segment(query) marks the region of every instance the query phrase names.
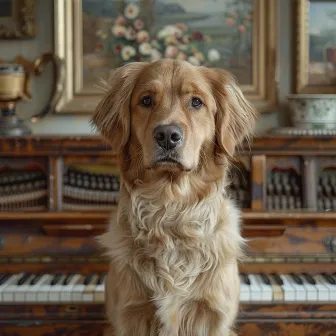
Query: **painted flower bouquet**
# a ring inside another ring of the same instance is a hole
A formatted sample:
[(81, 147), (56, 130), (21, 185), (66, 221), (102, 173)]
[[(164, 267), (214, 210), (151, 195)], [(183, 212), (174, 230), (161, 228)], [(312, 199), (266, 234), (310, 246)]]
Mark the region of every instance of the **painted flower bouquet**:
[(202, 34), (201, 32), (190, 32), (187, 26), (183, 24), (168, 25), (151, 34), (145, 27), (144, 22), (139, 18), (140, 10), (137, 4), (133, 3), (129, 3), (124, 8), (123, 15), (119, 15), (113, 22), (112, 26), (108, 32), (100, 30), (95, 33), (100, 40), (97, 45), (97, 49), (102, 53), (115, 56), (120, 64), (127, 62), (136, 61), (154, 61), (163, 58), (170, 58), (186, 60), (195, 65), (199, 65), (212, 66), (221, 59), (220, 53), (215, 48), (207, 48), (211, 38)]

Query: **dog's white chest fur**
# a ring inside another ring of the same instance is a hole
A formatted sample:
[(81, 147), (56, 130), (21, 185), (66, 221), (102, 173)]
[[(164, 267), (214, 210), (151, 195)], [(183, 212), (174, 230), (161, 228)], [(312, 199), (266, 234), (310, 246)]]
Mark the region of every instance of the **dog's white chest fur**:
[[(216, 198), (202, 200), (193, 207), (178, 202), (163, 204), (157, 199), (149, 200), (140, 196), (132, 197), (131, 207), (128, 217), (130, 223), (135, 246), (131, 266), (139, 275), (146, 286), (153, 292), (153, 296), (163, 297), (170, 293), (175, 292), (179, 295), (190, 292), (196, 278), (217, 266), (221, 254), (219, 241), (226, 233), (230, 239), (235, 238), (235, 245), (240, 237), (239, 233), (237, 213), (230, 203), (219, 194)], [(223, 225), (223, 218), (222, 213), (229, 209), (227, 214), (230, 218), (230, 227)]]

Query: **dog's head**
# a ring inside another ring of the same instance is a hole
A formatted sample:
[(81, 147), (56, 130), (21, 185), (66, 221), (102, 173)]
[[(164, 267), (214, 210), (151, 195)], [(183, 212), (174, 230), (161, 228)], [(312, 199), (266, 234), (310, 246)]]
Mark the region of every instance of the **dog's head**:
[(152, 63), (130, 63), (117, 69), (111, 79), (106, 94), (97, 107), (92, 119), (93, 123), (104, 137), (110, 142), (113, 152), (126, 160), (133, 159), (138, 168), (171, 172), (196, 171), (209, 160), (218, 164), (224, 164), (228, 157), (232, 156), (236, 146), (242, 142), (251, 132), (254, 126), (255, 112), (237, 85), (233, 77), (226, 70), (192, 66), (189, 62), (165, 59)]

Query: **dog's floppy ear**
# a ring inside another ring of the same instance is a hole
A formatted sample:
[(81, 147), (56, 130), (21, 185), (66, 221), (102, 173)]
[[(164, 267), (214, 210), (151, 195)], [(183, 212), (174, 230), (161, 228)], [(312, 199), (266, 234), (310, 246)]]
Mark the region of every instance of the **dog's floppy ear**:
[(112, 148), (112, 153), (116, 155), (120, 154), (122, 150), (127, 143), (130, 136), (130, 101), (138, 76), (147, 64), (144, 62), (131, 62), (116, 69), (110, 78), (108, 82), (104, 83), (104, 87), (105, 95), (99, 103), (94, 112), (92, 117), (91, 122), (98, 130), (109, 142)]
[(254, 127), (257, 115), (256, 111), (250, 103), (244, 96), (235, 79), (231, 74), (223, 69), (212, 69), (207, 68), (202, 70), (206, 72), (206, 77), (210, 80), (210, 84), (212, 88), (214, 98), (216, 102), (216, 113), (215, 117), (216, 131), (216, 150), (215, 155), (218, 163), (222, 163), (226, 162), (228, 156), (232, 157), (237, 146), (242, 145), (243, 140), (248, 138), (252, 134)]

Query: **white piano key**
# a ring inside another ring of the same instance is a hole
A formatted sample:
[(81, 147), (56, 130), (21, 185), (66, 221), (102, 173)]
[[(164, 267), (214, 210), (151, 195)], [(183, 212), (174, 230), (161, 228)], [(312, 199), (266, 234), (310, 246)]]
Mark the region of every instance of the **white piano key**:
[(89, 302), (93, 302), (94, 294), (94, 293), (98, 279), (98, 275), (94, 275), (91, 280), (90, 282), (85, 288), (82, 295), (82, 301)]
[(30, 287), (26, 294), (25, 301), (26, 302), (37, 302), (38, 300), (38, 294), (40, 291), (41, 286), (45, 285), (49, 280), (50, 282), (53, 277), (53, 276), (49, 274), (44, 274), (36, 284)]
[(19, 286), (17, 286), (17, 288), (14, 294), (14, 301), (17, 302), (24, 302), (26, 293), (29, 291), (30, 283), (35, 276), (36, 275), (31, 275), (25, 282), (25, 283)]
[(62, 285), (66, 276), (67, 275), (61, 275), (56, 284), (51, 286), (49, 293), (49, 301), (52, 302), (59, 302), (60, 300), (60, 295), (64, 286)]
[(10, 277), (3, 283), (0, 286), (0, 302), (2, 302), (4, 301), (3, 296), (4, 291), (7, 287), (12, 285), (16, 283), (18, 280), (24, 274), (22, 273), (18, 274), (14, 274)]
[(72, 300), (72, 295), (73, 287), (78, 283), (82, 276), (79, 274), (75, 274), (74, 276), (68, 284), (64, 286), (60, 295), (60, 301), (63, 302), (71, 302)]
[(243, 302), (249, 302), (251, 298), (250, 290), (250, 286), (245, 283), (243, 278), (240, 275), (240, 301)]
[(295, 301), (295, 294), (294, 289), (290, 283), (284, 275), (281, 274), (279, 275), (283, 282), (282, 288), (284, 293), (284, 301), (289, 302)]
[(328, 293), (329, 297), (328, 300), (331, 301), (335, 301), (336, 299), (336, 285), (333, 285), (328, 282), (325, 278), (320, 275), (316, 275), (316, 277), (324, 286), (328, 288)]
[(37, 294), (37, 301), (40, 302), (48, 302), (49, 296), (49, 292), (51, 288), (51, 283), (55, 276), (56, 275), (50, 275), (50, 277), (41, 285)]
[(309, 283), (307, 279), (302, 275), (300, 275), (300, 277), (303, 282), (303, 284), (306, 290), (307, 300), (307, 301), (312, 302), (317, 302), (318, 300), (318, 293), (317, 289), (314, 284)]
[(306, 290), (304, 286), (297, 283), (296, 282), (291, 276), (292, 275), (284, 275), (284, 276), (294, 289), (295, 297), (295, 301), (302, 302), (306, 301)]
[(318, 292), (318, 301), (329, 301), (330, 297), (329, 291), (328, 287), (325, 286), (323, 282), (321, 282), (320, 278), (317, 276), (312, 276), (315, 281), (316, 281), (316, 285), (315, 286)]
[(101, 284), (96, 286), (96, 288), (94, 294), (94, 302), (104, 302), (105, 300), (105, 284), (104, 282)]
[(254, 275), (249, 274), (248, 277), (251, 283), (250, 287), (251, 299), (252, 302), (256, 302), (262, 301), (262, 290), (259, 284)]
[(270, 285), (265, 284), (261, 276), (257, 274), (256, 276), (255, 274), (255, 278), (259, 285), (261, 289), (262, 294), (261, 297), (261, 301), (272, 301), (272, 289)]
[(25, 275), (25, 273), (21, 273), (17, 275), (15, 275), (15, 280), (10, 283), (12, 284), (10, 284), (3, 289), (2, 294), (2, 301), (5, 302), (14, 302), (14, 295), (17, 288), (17, 284), (21, 278)]
[(72, 295), (71, 293), (72, 302), (81, 302), (82, 300), (82, 294), (86, 286), (84, 283), (85, 278), (86, 277), (82, 276), (81, 277), (77, 283), (73, 286)]
[(283, 288), (279, 285), (278, 284), (275, 279), (271, 276), (269, 276), (270, 282), (271, 282), (272, 292), (272, 301), (283, 301), (284, 299), (284, 293)]

